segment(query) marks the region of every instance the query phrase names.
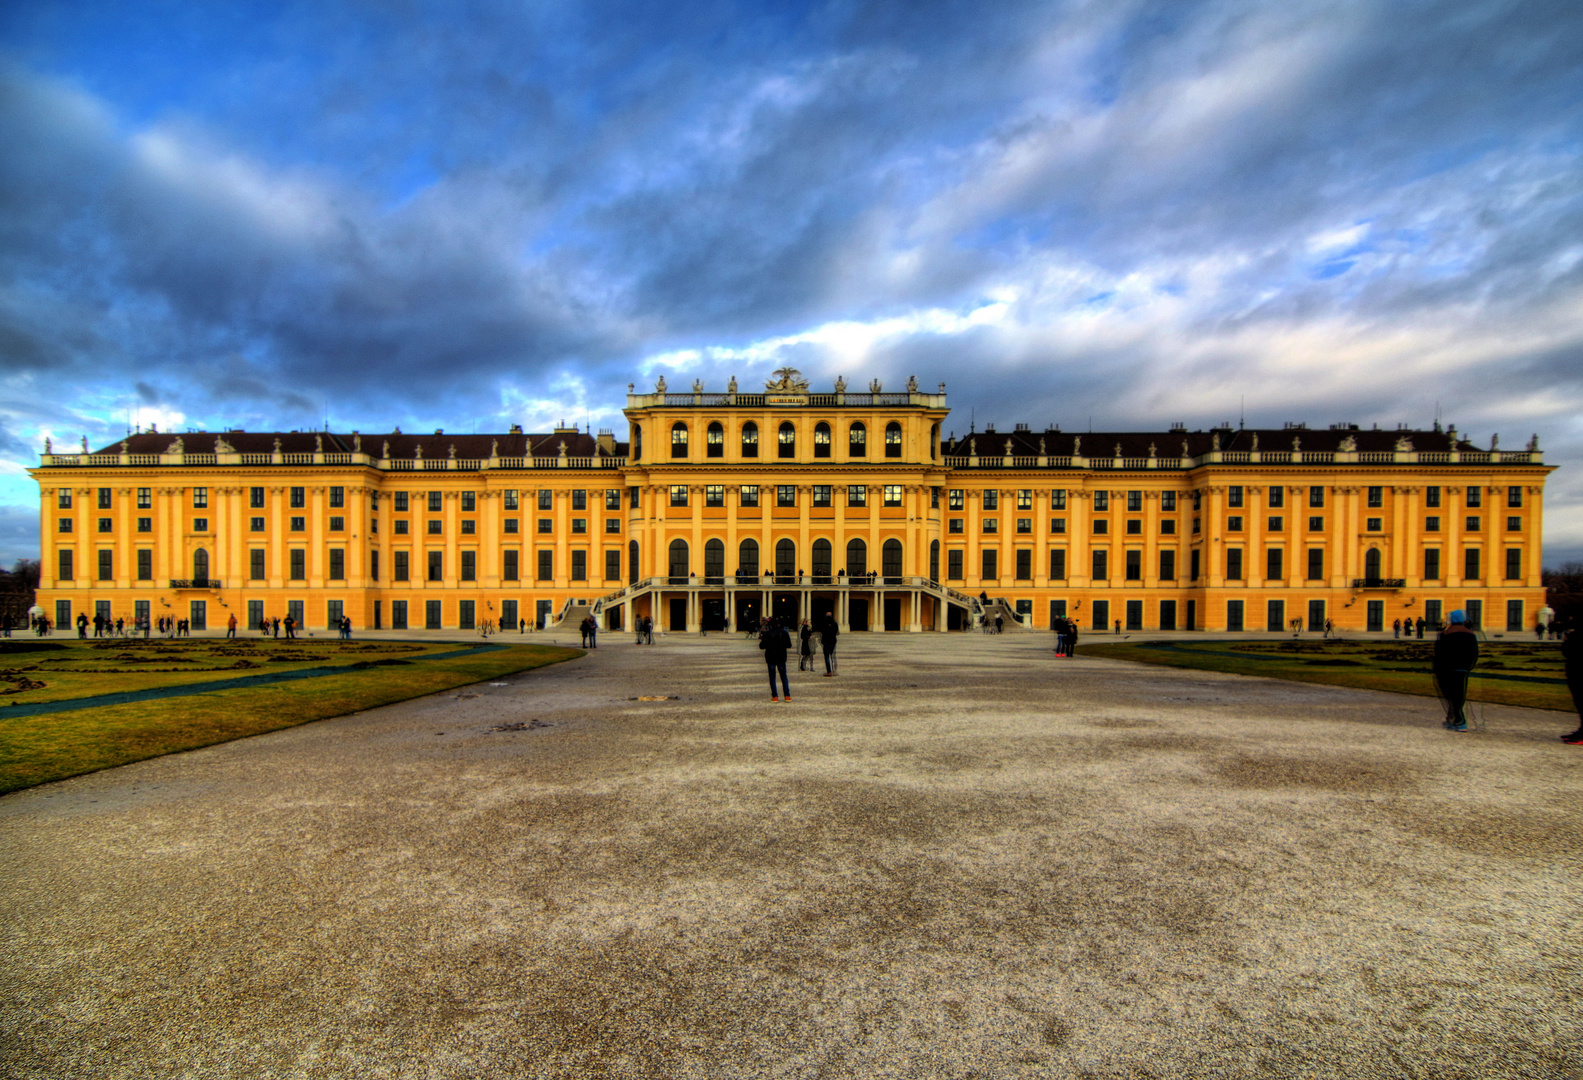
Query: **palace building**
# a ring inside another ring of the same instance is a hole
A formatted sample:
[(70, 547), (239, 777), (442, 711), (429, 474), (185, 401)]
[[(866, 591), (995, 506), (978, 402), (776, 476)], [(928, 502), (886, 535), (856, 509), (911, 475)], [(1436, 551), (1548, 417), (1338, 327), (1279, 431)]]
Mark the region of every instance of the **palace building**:
[(1543, 602), (1540, 544), (1545, 466), (1535, 440), (1523, 451), (1476, 448), (1449, 430), (1360, 430), (1355, 426), (1108, 433), (987, 429), (949, 438), (945, 389), (849, 392), (843, 380), (822, 394), (785, 368), (762, 392), (678, 392), (627, 393), (627, 441), (564, 426), (542, 434), (425, 435), (310, 432), (139, 433), (97, 451), (46, 453), (32, 473), (41, 488), (41, 603), (62, 630), (76, 618), (189, 618), (194, 629), (290, 616), (312, 630), (348, 617), (358, 629), (513, 629), (594, 615), (610, 630), (647, 615), (669, 632), (740, 628), (768, 613), (789, 619), (834, 615), (846, 630), (947, 632), (1000, 612), (1036, 629), (1064, 615), (1086, 629), (1205, 630), (1388, 629), (1396, 619), (1437, 621), (1457, 607), (1492, 631), (1529, 629)]

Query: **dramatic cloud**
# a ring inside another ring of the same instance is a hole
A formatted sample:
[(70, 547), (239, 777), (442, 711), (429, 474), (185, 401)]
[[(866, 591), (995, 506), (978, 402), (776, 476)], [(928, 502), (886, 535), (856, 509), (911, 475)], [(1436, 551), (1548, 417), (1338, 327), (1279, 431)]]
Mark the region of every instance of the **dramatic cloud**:
[(32, 553), (13, 521), (36, 513), (36, 492), (21, 470), (44, 439), (107, 441), (131, 422), (269, 427), (495, 426), (577, 420), (617, 427), (625, 383), (654, 378), (752, 381), (788, 361), (820, 380), (947, 381), (958, 416), (1082, 427), (1283, 420), (1426, 424), (1438, 416), (1510, 447), (1538, 431), (1557, 473), (1546, 512), (1548, 562), (1583, 554), (1583, 191), (1577, 167), (1583, 94), (1583, 24), (1567, 4), (1227, 2), (768, 6), (486, 5), (456, 11), (315, 4), (246, 18), (210, 5), (169, 6), (156, 21), (135, 6), (35, 5), (0, 24), (0, 427), (0, 505), (12, 506), (0, 559)]

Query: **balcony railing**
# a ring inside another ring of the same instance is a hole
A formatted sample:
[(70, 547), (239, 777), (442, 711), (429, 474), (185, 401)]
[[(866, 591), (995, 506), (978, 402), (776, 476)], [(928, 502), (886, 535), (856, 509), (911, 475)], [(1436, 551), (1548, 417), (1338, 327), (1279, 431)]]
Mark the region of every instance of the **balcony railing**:
[(1352, 579), (1352, 589), (1399, 589), (1407, 587), (1404, 579), (1368, 578)]
[(172, 589), (220, 589), (224, 587), (221, 579), (211, 578), (195, 578), (193, 579), (171, 579), (168, 586)]

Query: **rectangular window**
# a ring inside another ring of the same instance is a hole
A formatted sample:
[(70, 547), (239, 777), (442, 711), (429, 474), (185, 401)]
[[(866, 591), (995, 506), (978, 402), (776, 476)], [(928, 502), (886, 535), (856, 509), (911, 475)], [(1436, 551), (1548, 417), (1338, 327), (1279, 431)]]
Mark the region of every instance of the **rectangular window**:
[(1242, 516), (1229, 516), (1227, 519), (1227, 530), (1231, 532), (1241, 532), (1243, 529), (1243, 520)]
[(1506, 552), (1506, 559), (1505, 580), (1520, 580), (1522, 576), (1522, 549), (1508, 548)]
[(985, 511), (993, 511), (998, 509), (998, 500), (999, 492), (995, 490), (987, 490), (982, 493), (982, 506)]
[(1108, 521), (1103, 519), (1099, 519), (1092, 522), (1092, 532), (1096, 535), (1104, 535), (1108, 534)]
[(1108, 554), (1106, 550), (1101, 549), (1092, 551), (1091, 567), (1092, 571), (1091, 578), (1096, 581), (1108, 579)]
[(1189, 571), (1190, 579), (1195, 581), (1199, 579), (1201, 570), (1201, 550), (1195, 549), (1190, 552), (1190, 566)]
[(688, 490), (686, 485), (671, 485), (669, 489), (670, 499), (670, 506), (675, 507), (686, 507), (688, 504)]
[(1465, 522), (1465, 530), (1471, 532), (1476, 532), (1481, 530), (1482, 526), (1481, 516), (1468, 516)]
[(1270, 508), (1282, 508), (1284, 505), (1284, 487), (1275, 484), (1268, 489), (1267, 498), (1267, 506)]
[(458, 628), (466, 630), (475, 628), (476, 608), (476, 602), (471, 600), (460, 600), (458, 608)]
[(632, 487), (628, 489), (629, 497), (628, 503), (629, 509), (641, 509), (641, 490), (637, 487)]
[(587, 533), (587, 519), (583, 518), (575, 518), (571, 520), (571, 533), (579, 535), (583, 535)]
[(605, 508), (608, 510), (614, 510), (619, 511), (621, 508), (621, 494), (620, 489), (607, 489), (605, 493)]
[(1243, 550), (1239, 548), (1227, 548), (1226, 553), (1226, 580), (1241, 580), (1243, 576)]
[(1441, 507), (1441, 487), (1438, 485), (1432, 485), (1425, 488), (1426, 496), (1426, 506), (1431, 507)]
[(961, 534), (965, 532), (965, 519), (959, 518), (952, 518), (948, 520), (948, 533), (953, 534)]
[(1141, 550), (1129, 549), (1124, 553), (1125, 567), (1125, 580), (1132, 581), (1142, 580), (1141, 565), (1142, 554)]
[(58, 579), (64, 581), (74, 580), (74, 565), (73, 561), (74, 553), (70, 550), (59, 550), (58, 555)]
[(1312, 581), (1324, 580), (1324, 550), (1320, 548), (1308, 548), (1307, 553), (1307, 568), (1306, 579)]
[(892, 485), (888, 484), (883, 486), (883, 505), (887, 507), (899, 507), (903, 505), (903, 489), (901, 485)]
[(427, 580), (433, 582), (443, 581), (443, 551), (427, 551)]
[(1049, 577), (1053, 580), (1064, 580), (1066, 576), (1066, 549), (1052, 549), (1049, 553)]
[(439, 491), (429, 491), (427, 494), (427, 508), (430, 513), (440, 513), (443, 509), (443, 493)]
[(152, 551), (147, 548), (136, 551), (137, 579), (141, 581), (152, 580)]
[(620, 534), (621, 530), (621, 521), (617, 518), (607, 518), (605, 521), (605, 534)]
[(1065, 510), (1067, 507), (1067, 493), (1066, 489), (1053, 489), (1051, 493), (1051, 510)]
[(573, 511), (586, 511), (588, 503), (587, 496), (587, 491), (584, 489), (574, 489), (571, 494), (572, 508)]
[(931, 487), (931, 497), (930, 508), (936, 510), (940, 508), (940, 496), (941, 488), (937, 487)]
[(306, 532), (306, 520), (304, 516), (294, 516), (289, 519), (289, 530), (295, 532)]
[(551, 510), (553, 507), (553, 492), (548, 489), (544, 489), (537, 492), (537, 504), (539, 510)]
[(758, 485), (742, 485), (740, 492), (740, 506), (746, 508), (757, 508), (759, 504), (760, 493)]
[(137, 488), (136, 503), (138, 509), (151, 509), (151, 488), (143, 487)]
[[(113, 518), (98, 518), (98, 533), (111, 533), (113, 530)], [(1518, 519), (1513, 518), (1509, 521), (1517, 521)]]
[(1482, 489), (1478, 486), (1469, 486), (1466, 490), (1466, 501), (1465, 505), (1469, 508), (1479, 508), (1482, 504)]
[(345, 520), (344, 516), (331, 516), (329, 519), (329, 531), (334, 532), (338, 532), (345, 531)]
[[(250, 525), (250, 532), (261, 533), (266, 531), (266, 525), (265, 518), (261, 517), (252, 517), (249, 519)], [(148, 520), (150, 519), (140, 519), (140, 521)], [(141, 529), (139, 531), (148, 531)]]
[(520, 553), (515, 550), (505, 550), (503, 554), (503, 566), (502, 579), (509, 581), (517, 581), (520, 577)]
[(393, 570), (392, 577), (393, 581), (406, 582), (410, 580), (410, 553), (406, 551), (395, 551), (393, 555)]
[(408, 629), (408, 602), (404, 600), (393, 600), (391, 604), (391, 627), (395, 630), (403, 630)]
[(425, 629), (442, 629), (442, 600), (427, 600), (425, 604)]
[(1266, 580), (1280, 580), (1283, 576), (1283, 549), (1277, 548), (1271, 548), (1266, 550)]
[(828, 485), (814, 485), (812, 492), (812, 506), (819, 508), (828, 508), (832, 506), (832, 487)]
[(1019, 489), (1017, 492), (1017, 510), (1032, 510), (1032, 493), (1031, 489)]
[(1019, 534), (1032, 534), (1032, 518), (1018, 518), (1016, 524), (1016, 529)]
[(1325, 504), (1324, 499), (1324, 488), (1321, 486), (1310, 486), (1308, 504), (1310, 508), (1323, 508)]
[(1032, 551), (1028, 549), (1020, 549), (1015, 552), (1016, 580), (1023, 581), (1032, 580)]
[(963, 565), (964, 561), (964, 552), (958, 548), (947, 552), (947, 580), (964, 580), (964, 575)]
[(194, 487), (192, 491), (193, 500), (192, 504), (194, 509), (206, 509), (208, 506), (208, 492), (206, 487)]
[(305, 508), (305, 487), (299, 486), (294, 486), (289, 488), (289, 506), (292, 508)]
[(541, 518), (537, 520), (537, 532), (540, 534), (551, 534), (553, 531), (553, 519), (545, 518)]
[(867, 507), (866, 494), (867, 490), (866, 485), (858, 484), (848, 485), (848, 496), (847, 505), (850, 507)]
[(1175, 535), (1177, 523), (1173, 520), (1161, 520), (1160, 525), (1162, 535)]
[(394, 521), (394, 534), (403, 536), (409, 535), (411, 523), (408, 520), (403, 519)]
[(553, 550), (539, 550), (537, 554), (537, 580), (546, 581), (553, 580)]
[(587, 552), (582, 550), (571, 551), (571, 581), (587, 581)]
[(380, 578), (380, 551), (376, 549), (369, 552), (369, 576), (372, 581), (378, 581)]
[(330, 508), (344, 508), (345, 504), (345, 490), (343, 486), (331, 486), (329, 489), (329, 504)]
[(476, 581), (477, 577), (476, 571), (477, 553), (471, 550), (465, 550), (460, 553), (461, 565), (461, 581)]
[(1177, 493), (1173, 491), (1169, 491), (1161, 493), (1161, 505), (1162, 511), (1169, 512), (1173, 512), (1177, 510)]
[(329, 565), (328, 580), (345, 580), (345, 550), (338, 548), (331, 548), (329, 552)]
[(964, 493), (963, 489), (949, 489), (947, 495), (947, 508), (950, 510), (961, 511), (964, 507)]
[(1227, 605), (1227, 630), (1231, 632), (1241, 632), (1244, 628), (1244, 600), (1228, 600)]
[(1142, 511), (1143, 491), (1132, 490), (1127, 492), (1126, 501), (1127, 511), (1135, 513)]
[(1172, 550), (1160, 550), (1159, 555), (1159, 578), (1163, 581), (1175, 580), (1176, 574), (1176, 552)]
[(1107, 631), (1111, 629), (1109, 622), (1109, 613), (1110, 609), (1108, 600), (1096, 600), (1091, 605), (1091, 614), (1092, 622), (1091, 629), (1098, 631)]
[(617, 549), (610, 549), (605, 552), (605, 581), (621, 581), (621, 552)]
[(1480, 578), (1480, 549), (1466, 549), (1465, 556), (1464, 578), (1468, 580), (1476, 580)]
[(1378, 532), (1382, 530), (1383, 519), (1376, 517), (1366, 518), (1366, 523), (1365, 528), (1367, 532)]
[(195, 518), (193, 521), (193, 532), (198, 533), (204, 533), (208, 532), (209, 526), (208, 518)]
[(262, 549), (251, 549), (249, 553), (250, 568), (249, 573), (250, 580), (266, 580), (266, 551)]
[(410, 508), (410, 500), (408, 492), (403, 491), (394, 493), (394, 509), (399, 512), (407, 512)]
[(994, 549), (986, 549), (981, 552), (981, 577), (986, 580), (996, 580), (998, 576), (998, 552)]
[(1141, 535), (1143, 523), (1141, 519), (1128, 519), (1126, 522), (1126, 528), (1125, 530), (1128, 535)]
[(290, 580), (306, 580), (306, 552), (302, 549), (292, 549), (288, 556), (289, 571), (288, 576)]
[(990, 518), (982, 520), (982, 531), (987, 534), (993, 534), (998, 533), (998, 519)]
[(511, 535), (519, 534), (520, 530), (520, 524), (518, 519), (514, 518), (508, 518), (503, 520), (504, 534)]
[(1324, 520), (1322, 516), (1310, 516), (1308, 519), (1308, 530), (1311, 532), (1324, 532)]
[(1441, 550), (1436, 548), (1426, 548), (1423, 553), (1423, 576), (1425, 580), (1438, 580), (1441, 576)]
[[(508, 511), (514, 511), (518, 510), (520, 506), (518, 489), (507, 489), (503, 491), (503, 508)], [(616, 505), (614, 508), (619, 509), (619, 496)]]
[(58, 509), (72, 509), (72, 494), (70, 490), (65, 488), (57, 489), (57, 501)]
[(1051, 518), (1050, 531), (1055, 534), (1064, 534), (1067, 530), (1067, 520), (1064, 518)]
[(1366, 496), (1368, 508), (1383, 508), (1383, 486), (1368, 486)]
[(1244, 505), (1244, 491), (1242, 485), (1230, 485), (1228, 488), (1228, 496), (1227, 503), (1229, 507), (1239, 508)]
[(477, 506), (476, 491), (463, 491), (461, 494), (461, 511), (470, 513), (476, 511)]
[[(1513, 532), (1521, 531), (1522, 519), (1516, 516), (1508, 516), (1506, 520), (1506, 531)], [(110, 530), (105, 527), (109, 519), (102, 519), (100, 531), (106, 532)]]
[(705, 485), (705, 507), (724, 507), (724, 485)]
[[(98, 509), (112, 509), (112, 489), (108, 488), (97, 488)], [(1521, 489), (1513, 488), (1513, 492)], [(1520, 505), (1520, 500), (1519, 502), (1514, 505)]]
[(500, 630), (513, 630), (518, 629), (520, 625), (519, 621), (518, 604), (517, 600), (501, 600)]
[(1097, 491), (1093, 493), (1093, 509), (1097, 512), (1109, 511), (1109, 495), (1108, 491)]
[(792, 485), (777, 485), (777, 507), (796, 507), (796, 487)]
[(97, 555), (98, 568), (97, 580), (104, 581), (113, 581), (113, 550), (98, 550)]

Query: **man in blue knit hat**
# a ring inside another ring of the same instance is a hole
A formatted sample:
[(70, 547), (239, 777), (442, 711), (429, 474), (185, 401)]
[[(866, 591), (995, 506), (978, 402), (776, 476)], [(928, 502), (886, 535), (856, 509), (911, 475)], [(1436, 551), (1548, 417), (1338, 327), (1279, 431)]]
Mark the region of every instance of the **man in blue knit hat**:
[(1438, 637), (1434, 649), (1433, 672), (1448, 712), (1443, 725), (1449, 730), (1463, 732), (1468, 731), (1464, 709), (1467, 697), (1468, 676), (1478, 660), (1479, 650), (1477, 634), (1467, 625), (1466, 612), (1459, 608), (1450, 613), (1448, 626)]

